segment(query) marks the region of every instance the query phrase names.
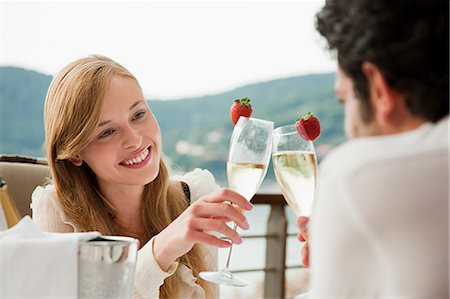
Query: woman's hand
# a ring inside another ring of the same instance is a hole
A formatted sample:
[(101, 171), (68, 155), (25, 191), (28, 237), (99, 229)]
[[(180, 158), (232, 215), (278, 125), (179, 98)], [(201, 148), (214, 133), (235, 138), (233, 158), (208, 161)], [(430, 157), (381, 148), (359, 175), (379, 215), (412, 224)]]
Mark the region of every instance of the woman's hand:
[[(195, 243), (199, 243), (223, 248), (231, 246), (230, 242), (217, 238), (207, 232), (217, 232), (229, 238), (232, 243), (241, 244), (242, 240), (237, 232), (231, 229), (225, 222), (234, 221), (242, 229), (247, 230), (249, 225), (241, 210), (251, 210), (253, 205), (239, 194), (229, 189), (221, 189), (221, 190), (203, 197), (190, 206), (168, 226), (154, 238), (154, 254), (161, 268), (166, 271), (177, 258), (185, 254), (191, 250)], [(235, 208), (231, 203), (237, 206)]]
[(304, 216), (299, 216), (297, 219), (297, 224), (299, 231), (297, 238), (300, 242), (305, 242), (305, 243), (302, 249), (302, 262), (305, 267), (309, 267), (309, 249), (308, 232), (308, 228), (309, 218)]

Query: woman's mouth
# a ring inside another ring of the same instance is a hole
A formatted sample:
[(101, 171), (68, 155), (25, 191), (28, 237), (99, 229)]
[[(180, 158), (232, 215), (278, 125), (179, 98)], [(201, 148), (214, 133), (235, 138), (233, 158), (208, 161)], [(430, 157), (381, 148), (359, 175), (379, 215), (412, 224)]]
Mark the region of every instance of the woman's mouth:
[(144, 149), (140, 154), (133, 158), (120, 162), (120, 165), (129, 168), (140, 168), (146, 165), (149, 160), (150, 160), (151, 156), (151, 147), (147, 147), (149, 148)]

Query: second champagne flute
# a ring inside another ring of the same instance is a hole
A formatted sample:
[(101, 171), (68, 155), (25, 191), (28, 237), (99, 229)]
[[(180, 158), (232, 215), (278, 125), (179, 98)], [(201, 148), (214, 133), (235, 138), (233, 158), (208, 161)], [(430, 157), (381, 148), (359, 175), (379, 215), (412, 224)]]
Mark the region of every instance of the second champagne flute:
[(285, 199), (297, 216), (310, 216), (313, 207), (317, 182), (317, 176), (318, 168), (316, 155), (312, 141), (304, 140), (297, 131), (295, 125), (286, 125), (275, 129), (273, 136), (273, 146), (272, 161), (276, 178)]
[[(275, 129), (273, 135), (273, 146), (272, 161), (275, 174), (278, 183), (285, 199), (297, 216), (305, 216), (309, 217), (313, 208), (317, 185), (318, 169), (317, 159), (312, 141), (303, 139), (297, 130), (295, 125), (286, 125)], [(308, 292), (299, 296), (299, 298), (308, 298)]]
[[(270, 158), (272, 141), (273, 123), (269, 121), (253, 118), (240, 117), (233, 131), (230, 143), (229, 154), (227, 164), (227, 173), (229, 188), (237, 192), (250, 201), (258, 189), (266, 174)], [(222, 270), (215, 272), (202, 272), (199, 274), (202, 279), (215, 283), (237, 286), (245, 286), (249, 284), (230, 272), (229, 267), (232, 249), (232, 245), (229, 249), (225, 266)], [(237, 226), (235, 222), (232, 229), (236, 230)]]

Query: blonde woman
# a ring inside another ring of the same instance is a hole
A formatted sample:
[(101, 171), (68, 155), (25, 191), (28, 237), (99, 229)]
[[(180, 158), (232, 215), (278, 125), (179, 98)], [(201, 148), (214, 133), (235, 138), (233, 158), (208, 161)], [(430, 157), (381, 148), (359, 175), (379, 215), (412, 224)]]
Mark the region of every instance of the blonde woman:
[(227, 202), (231, 202), (246, 210), (253, 208), (242, 196), (228, 189), (219, 189), (210, 172), (197, 169), (181, 178), (186, 184), (170, 179), (162, 157), (160, 128), (147, 103), (137, 80), (129, 71), (111, 59), (101, 56), (90, 56), (76, 61), (68, 65), (52, 80), (46, 99), (44, 117), (47, 155), (51, 170), (53, 183), (45, 187), (38, 187), (32, 195), (33, 219), (43, 230), (58, 232), (98, 231), (106, 235), (121, 235), (133, 237), (140, 241), (133, 294), (134, 298), (218, 298), (218, 288), (198, 278), (199, 271), (215, 269), (217, 265), (217, 247), (228, 247), (232, 244), (205, 232), (217, 232), (226, 236), (234, 243), (240, 244), (242, 240), (239, 235), (228, 227), (225, 222), (234, 221), (243, 229), (248, 229), (247, 219)]

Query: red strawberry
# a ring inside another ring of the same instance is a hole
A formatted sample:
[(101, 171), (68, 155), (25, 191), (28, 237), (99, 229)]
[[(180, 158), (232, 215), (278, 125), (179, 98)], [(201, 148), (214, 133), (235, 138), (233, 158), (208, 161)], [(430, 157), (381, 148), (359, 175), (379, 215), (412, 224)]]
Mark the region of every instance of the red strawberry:
[(303, 117), (298, 119), (295, 124), (298, 132), (302, 138), (308, 141), (310, 140), (313, 141), (319, 137), (320, 133), (320, 123), (318, 119), (310, 112), (309, 112)]
[(236, 99), (232, 105), (230, 110), (230, 114), (233, 125), (236, 125), (240, 117), (240, 116), (249, 117), (251, 116), (253, 111), (252, 107), (250, 103), (250, 98), (246, 97), (242, 99)]

